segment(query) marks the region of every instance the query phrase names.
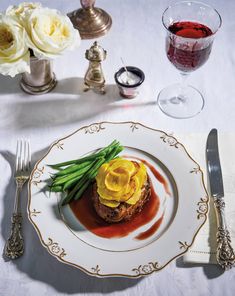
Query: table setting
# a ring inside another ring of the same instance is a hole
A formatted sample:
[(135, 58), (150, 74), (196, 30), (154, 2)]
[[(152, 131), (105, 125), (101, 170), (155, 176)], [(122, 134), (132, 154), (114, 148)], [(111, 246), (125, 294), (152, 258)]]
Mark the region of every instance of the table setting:
[(234, 66), (235, 24), (233, 13), (235, 6), (233, 1), (210, 0), (198, 1), (89, 0), (24, 2), (16, 0), (10, 3), (4, 0), (0, 4), (0, 170), (2, 174), (0, 187), (1, 239), (0, 295), (127, 295), (131, 294), (164, 295), (233, 295), (235, 287), (235, 162), (233, 155), (235, 150), (234, 87), (235, 70)]

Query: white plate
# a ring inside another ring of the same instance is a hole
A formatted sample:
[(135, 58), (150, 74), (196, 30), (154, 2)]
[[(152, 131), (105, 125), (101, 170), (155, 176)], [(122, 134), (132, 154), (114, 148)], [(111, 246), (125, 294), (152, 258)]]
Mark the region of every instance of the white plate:
[[(100, 276), (114, 276), (137, 277), (150, 274), (155, 271), (159, 271), (174, 259), (185, 253), (192, 244), (199, 229), (206, 222), (208, 207), (208, 198), (203, 179), (203, 174), (199, 166), (188, 153), (182, 144), (173, 137), (164, 132), (150, 128), (138, 123), (130, 122), (115, 123), (103, 122), (83, 127), (74, 133), (55, 142), (44, 157), (36, 164), (30, 178), (29, 189), (28, 216), (30, 220), (36, 229), (42, 243), (52, 255), (64, 263), (77, 267), (91, 275)], [(126, 236), (121, 238), (102, 238), (87, 230), (74, 216), (69, 206), (59, 207), (60, 195), (57, 193), (49, 193), (44, 190), (48, 180), (53, 171), (48, 165), (76, 158), (107, 145), (115, 139), (119, 140), (125, 148), (121, 155), (127, 155), (141, 158), (152, 164), (167, 182), (171, 194), (167, 194), (164, 187), (148, 169), (148, 171), (155, 190), (160, 200), (160, 207), (155, 217), (152, 221)], [(163, 219), (159, 229), (149, 237), (143, 240), (137, 240), (136, 235), (148, 229), (164, 214)]]

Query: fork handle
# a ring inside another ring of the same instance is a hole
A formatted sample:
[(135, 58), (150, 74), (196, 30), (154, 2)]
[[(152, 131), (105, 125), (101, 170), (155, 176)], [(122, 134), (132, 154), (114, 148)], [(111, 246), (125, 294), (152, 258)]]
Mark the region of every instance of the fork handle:
[(214, 198), (214, 202), (216, 213), (218, 226), (217, 231), (217, 245), (218, 243), (216, 257), (217, 255), (217, 261), (222, 268), (226, 270), (229, 269), (235, 265), (235, 254), (233, 249), (231, 245), (231, 239), (230, 234), (227, 228), (227, 225), (225, 217), (225, 204), (224, 199), (225, 198), (222, 197), (218, 198)]
[(24, 251), (24, 243), (22, 233), (22, 216), (20, 208), (20, 194), (23, 186), (25, 182), (25, 179), (21, 178), (17, 178), (19, 179), (16, 179), (16, 191), (15, 196), (14, 209), (11, 220), (11, 232), (10, 236), (6, 242), (6, 243), (4, 251), (5, 256), (9, 258), (10, 259), (16, 259), (22, 255), (23, 255)]
[(5, 256), (11, 259), (15, 259), (19, 257), (23, 254), (24, 250), (24, 245), (23, 238), (21, 233), (22, 223), (22, 217), (21, 213), (13, 213), (11, 221), (12, 221), (11, 230), (11, 234), (6, 243), (4, 251)]
[(26, 180), (23, 178), (17, 178), (16, 183), (16, 190), (14, 204), (14, 212), (12, 213), (16, 214), (20, 214), (21, 213), (20, 204), (20, 196), (24, 183), (25, 185)]

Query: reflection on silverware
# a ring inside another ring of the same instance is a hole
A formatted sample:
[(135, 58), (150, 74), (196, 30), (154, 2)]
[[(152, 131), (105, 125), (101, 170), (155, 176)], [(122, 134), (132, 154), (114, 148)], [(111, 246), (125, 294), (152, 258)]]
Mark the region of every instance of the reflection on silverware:
[(89, 89), (93, 89), (99, 93), (104, 94), (105, 94), (105, 80), (101, 64), (101, 62), (105, 60), (106, 58), (107, 52), (99, 45), (97, 41), (95, 41), (91, 47), (89, 48), (91, 49), (86, 50), (85, 56), (86, 58), (89, 62), (89, 66), (84, 78), (84, 82), (85, 86), (84, 91), (88, 91)]
[(226, 221), (225, 216), (225, 207), (224, 192), (222, 174), (219, 156), (217, 130), (212, 128), (208, 136), (206, 149), (207, 163), (211, 195), (213, 198), (216, 212), (218, 228), (217, 231), (217, 244), (218, 242), (217, 251), (217, 260), (220, 266), (225, 269), (229, 269), (235, 265), (235, 256), (234, 251), (231, 245), (231, 241), (230, 234), (228, 230)]
[(22, 216), (20, 206), (20, 194), (23, 186), (29, 178), (30, 172), (30, 165), (31, 159), (30, 144), (28, 140), (24, 140), (20, 139), (22, 140), (17, 140), (17, 144), (15, 166), (15, 171), (14, 178), (16, 182), (16, 191), (14, 207), (12, 218), (11, 234), (7, 241), (5, 246), (4, 251), (5, 256), (11, 259), (15, 259), (19, 257), (23, 254), (24, 250), (24, 243), (21, 231), (22, 221)]

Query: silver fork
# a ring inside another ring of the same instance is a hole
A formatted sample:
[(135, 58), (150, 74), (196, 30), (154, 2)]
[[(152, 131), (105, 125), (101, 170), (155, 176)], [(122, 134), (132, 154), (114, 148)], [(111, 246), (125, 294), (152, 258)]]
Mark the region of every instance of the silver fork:
[(22, 224), (22, 218), (20, 202), (20, 194), (23, 186), (29, 178), (30, 172), (31, 153), (30, 148), (30, 144), (28, 140), (19, 139), (21, 140), (17, 140), (16, 156), (15, 165), (15, 169), (14, 178), (16, 182), (16, 192), (15, 197), (14, 208), (11, 221), (12, 221), (11, 229), (11, 233), (5, 245), (4, 252), (5, 256), (11, 259), (15, 259), (19, 257), (23, 254), (24, 250), (24, 244), (23, 237), (21, 232)]

